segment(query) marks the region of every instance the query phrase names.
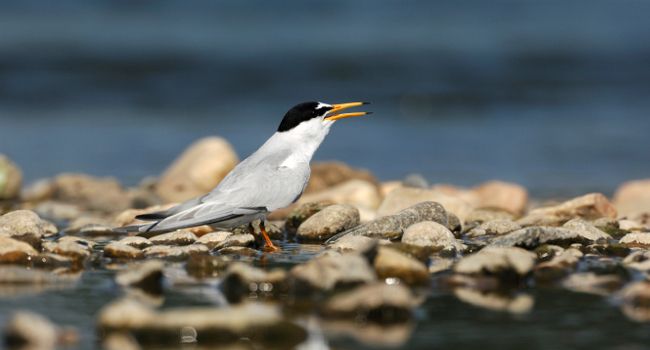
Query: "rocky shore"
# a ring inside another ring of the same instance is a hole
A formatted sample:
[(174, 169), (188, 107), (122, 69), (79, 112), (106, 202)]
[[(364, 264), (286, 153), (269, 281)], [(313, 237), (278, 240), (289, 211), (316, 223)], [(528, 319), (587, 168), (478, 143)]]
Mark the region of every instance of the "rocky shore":
[[(203, 347), (248, 345), (257, 348), (291, 348), (315, 342), (315, 333), (330, 336), (346, 334), (367, 345), (398, 345), (406, 341), (422, 304), (432, 293), (445, 293), (478, 308), (509, 314), (527, 314), (536, 307), (531, 293), (539, 288), (595, 294), (635, 322), (650, 322), (650, 180), (632, 181), (621, 185), (611, 200), (599, 192), (545, 203), (531, 198), (521, 185), (492, 180), (468, 189), (444, 184), (431, 185), (416, 175), (400, 181), (379, 182), (371, 173), (337, 162), (315, 163), (307, 191), (294, 206), (270, 214), (267, 229), (282, 250), (272, 253), (261, 251), (263, 241), (244, 227), (216, 232), (206, 226), (151, 236), (128, 236), (113, 232), (114, 227), (137, 224), (136, 215), (156, 211), (211, 190), (240, 159), (226, 140), (214, 137), (199, 140), (179, 156), (160, 177), (144, 179), (137, 187), (126, 188), (113, 178), (100, 178), (82, 174), (63, 174), (24, 186), (19, 166), (0, 154), (0, 300), (7, 302), (28, 292), (47, 298), (50, 292), (75, 288), (86, 273), (105, 271), (107, 282), (120, 290), (114, 301), (105, 304), (94, 317), (96, 342), (107, 349), (169, 348), (195, 343)], [(79, 344), (78, 325), (59, 325), (28, 309), (7, 317), (3, 337), (7, 347), (54, 348)], [(185, 305), (166, 302), (171, 292), (189, 288), (208, 290), (213, 297)]]

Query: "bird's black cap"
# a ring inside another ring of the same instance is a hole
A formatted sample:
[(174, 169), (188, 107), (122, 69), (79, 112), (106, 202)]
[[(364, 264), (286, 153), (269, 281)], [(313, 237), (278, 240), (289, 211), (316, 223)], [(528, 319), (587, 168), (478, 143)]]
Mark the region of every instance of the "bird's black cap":
[(314, 101), (297, 104), (286, 113), (279, 126), (277, 131), (280, 132), (291, 130), (302, 122), (317, 117), (322, 116), (332, 108), (328, 106)]

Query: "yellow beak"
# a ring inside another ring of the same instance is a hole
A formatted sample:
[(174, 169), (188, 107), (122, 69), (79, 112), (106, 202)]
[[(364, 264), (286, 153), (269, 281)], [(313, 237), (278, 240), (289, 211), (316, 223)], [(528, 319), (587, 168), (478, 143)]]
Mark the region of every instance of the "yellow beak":
[(337, 114), (337, 112), (350, 108), (359, 106), (369, 104), (368, 102), (349, 102), (351, 103), (334, 104), (329, 112), (328, 116), (323, 119), (333, 121), (337, 120), (352, 117), (356, 117), (371, 114), (371, 112), (357, 112), (343, 113)]

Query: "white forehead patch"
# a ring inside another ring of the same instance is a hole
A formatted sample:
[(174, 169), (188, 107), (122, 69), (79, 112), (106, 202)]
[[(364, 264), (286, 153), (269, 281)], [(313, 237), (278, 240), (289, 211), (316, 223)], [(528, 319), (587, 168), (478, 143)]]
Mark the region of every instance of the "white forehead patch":
[(319, 102), (318, 101), (318, 105), (316, 107), (317, 110), (320, 109), (328, 107), (331, 107), (331, 105), (325, 103)]

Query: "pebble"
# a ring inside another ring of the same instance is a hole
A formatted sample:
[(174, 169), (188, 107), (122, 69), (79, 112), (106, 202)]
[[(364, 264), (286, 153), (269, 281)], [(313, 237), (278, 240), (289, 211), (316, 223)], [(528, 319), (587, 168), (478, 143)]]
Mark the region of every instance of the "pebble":
[(453, 233), (445, 226), (433, 221), (423, 221), (410, 226), (405, 230), (401, 239), (402, 243), (441, 250), (460, 251), (463, 249), (463, 245), (457, 241)]
[(650, 233), (628, 233), (619, 240), (619, 243), (629, 247), (637, 247), (646, 248), (650, 247)]
[(454, 289), (454, 294), (459, 300), (478, 307), (494, 311), (502, 311), (514, 314), (523, 314), (531, 311), (534, 305), (534, 301), (533, 297), (527, 294), (516, 294), (512, 296), (491, 292), (484, 292), (469, 288), (464, 288), (462, 287)]
[(184, 230), (178, 230), (176, 231), (170, 232), (157, 235), (149, 238), (150, 242), (154, 245), (172, 245), (179, 246), (188, 245), (193, 243), (198, 239), (194, 233)]
[(39, 249), (41, 243), (41, 239), (52, 236), (58, 233), (58, 230), (55, 225), (48, 221), (41, 219), (35, 212), (28, 210), (15, 210), (0, 216), (0, 229), (8, 233), (12, 238), (26, 242)]
[[(446, 226), (448, 222), (446, 210), (440, 204), (433, 202), (422, 202), (401, 211), (395, 215), (385, 216), (364, 224), (360, 225), (353, 229), (344, 232), (344, 235), (361, 235), (373, 238), (394, 239), (400, 239), (405, 229), (414, 224), (423, 221), (433, 221)], [(338, 234), (328, 241), (328, 243), (333, 242), (343, 236)]]
[(531, 249), (544, 244), (554, 244), (563, 246), (567, 246), (573, 243), (593, 243), (593, 234), (562, 227), (533, 226), (520, 229), (496, 238), (491, 241), (491, 244), (501, 246), (514, 246), (523, 247)]
[(239, 302), (247, 298), (251, 298), (260, 299), (266, 297), (276, 297), (280, 295), (288, 293), (287, 274), (285, 270), (278, 268), (268, 271), (240, 262), (235, 262), (230, 265), (225, 273), (223, 280), (220, 286), (229, 302)]
[(0, 200), (14, 199), (19, 197), (22, 183), (22, 173), (19, 167), (6, 156), (0, 153)]
[(4, 345), (12, 349), (29, 349), (42, 350), (53, 349), (57, 348), (58, 331), (57, 327), (48, 319), (38, 314), (27, 311), (19, 311), (14, 313), (8, 321), (4, 328)]
[(13, 239), (8, 237), (4, 237), (0, 236), (0, 264), (15, 264), (17, 263), (22, 264), (27, 262), (28, 258), (38, 255), (38, 251), (37, 251), (30, 245), (24, 242)]
[[(82, 210), (78, 206), (74, 204), (61, 202), (57, 201), (48, 200), (43, 202), (38, 203), (34, 208), (34, 210), (39, 216), (51, 219), (57, 221), (68, 221), (73, 220), (77, 218), (82, 214)], [(66, 231), (70, 231), (70, 229), (66, 229)]]
[(104, 256), (109, 258), (120, 259), (140, 259), (144, 258), (144, 254), (142, 250), (129, 244), (123, 243), (121, 241), (108, 243), (104, 248)]
[(544, 225), (555, 226), (560, 225), (574, 218), (582, 218), (588, 220), (593, 220), (604, 217), (609, 218), (615, 218), (617, 213), (615, 208), (603, 194), (597, 193), (591, 193), (575, 198), (554, 206), (540, 208), (532, 210), (524, 217), (517, 221), (521, 226), (537, 226)]
[(481, 224), (467, 232), (466, 236), (471, 238), (483, 236), (500, 236), (521, 229), (521, 226), (515, 222), (511, 220), (494, 220), (481, 223)]
[(531, 272), (534, 266), (536, 258), (535, 254), (523, 249), (515, 247), (506, 247), (488, 246), (474, 254), (463, 257), (454, 267), (454, 272), (462, 274), (477, 275), (485, 274), (494, 275), (501, 275), (505, 277), (512, 273), (518, 276), (523, 276)]
[(208, 254), (209, 250), (207, 246), (200, 244), (191, 244), (193, 245), (182, 246), (154, 245), (143, 249), (144, 256), (147, 258), (158, 258), (176, 261), (182, 261), (187, 259), (192, 254)]
[(130, 201), (126, 192), (116, 179), (108, 177), (104, 178), (98, 178), (83, 174), (63, 174), (58, 176), (54, 180), (54, 199), (62, 202), (74, 204), (88, 210), (106, 213), (114, 213), (130, 208)]
[(584, 237), (592, 241), (605, 241), (613, 238), (610, 235), (597, 228), (592, 224), (580, 218), (576, 218), (564, 223), (563, 227), (571, 229), (579, 232)]
[(345, 183), (350, 180), (362, 180), (378, 187), (379, 185), (377, 179), (367, 170), (363, 169), (353, 168), (343, 162), (335, 161), (329, 161), (327, 162), (316, 162), (311, 165), (311, 173), (309, 182), (305, 190), (305, 194), (320, 192), (328, 189), (339, 184)]
[(221, 255), (231, 255), (241, 257), (256, 257), (261, 254), (261, 252), (252, 248), (248, 247), (236, 246), (230, 246), (217, 250), (217, 253)]
[(377, 239), (371, 238), (364, 236), (346, 235), (337, 240), (337, 241), (329, 246), (330, 249), (336, 250), (340, 252), (365, 252), (370, 250), (378, 244), (379, 240)]
[(360, 217), (358, 209), (350, 205), (336, 205), (328, 206), (306, 219), (299, 227), (297, 231), (297, 237), (300, 241), (309, 242), (321, 242), (326, 240), (334, 235), (359, 225)]
[(404, 322), (411, 319), (413, 314), (413, 310), (419, 303), (408, 287), (398, 284), (389, 285), (382, 282), (376, 282), (366, 285), (360, 286), (352, 290), (338, 294), (329, 299), (323, 306), (321, 311), (324, 316), (328, 318), (345, 318), (361, 320), (383, 324), (387, 324)]
[(488, 181), (472, 189), (472, 192), (476, 194), (478, 198), (479, 206), (482, 208), (494, 208), (506, 211), (517, 215), (523, 213), (527, 206), (528, 200), (528, 193), (526, 189), (520, 185), (501, 181)]
[(465, 222), (468, 227), (475, 227), (479, 225), (487, 222), (496, 221), (504, 221), (502, 220), (510, 221), (514, 220), (515, 216), (511, 213), (501, 210), (483, 208), (479, 208), (472, 211), (465, 217)]
[(291, 236), (295, 235), (297, 231), (299, 226), (306, 220), (310, 217), (323, 209), (328, 206), (335, 204), (332, 202), (322, 201), (320, 202), (309, 202), (301, 204), (292, 209), (287, 216), (284, 227), (290, 237)]
[(234, 343), (243, 338), (248, 339), (247, 343), (256, 348), (293, 348), (307, 339), (307, 332), (300, 326), (283, 318), (278, 306), (259, 303), (245, 303), (225, 308), (221, 307), (185, 307), (173, 308), (157, 311), (130, 299), (124, 299), (105, 306), (99, 313), (97, 324), (100, 334), (104, 336), (114, 333), (129, 332), (143, 345), (162, 345), (177, 344), (184, 341), (196, 342), (199, 346), (209, 344), (222, 346), (229, 343)]
[(429, 273), (427, 267), (420, 261), (408, 255), (394, 249), (387, 247), (379, 247), (374, 262), (374, 267), (378, 277), (383, 279), (390, 278), (398, 278), (408, 284), (426, 284), (429, 280)]
[(202, 244), (206, 245), (210, 250), (214, 249), (218, 246), (222, 246), (227, 238), (233, 235), (233, 232), (223, 231), (217, 231), (215, 232), (208, 233), (200, 237), (196, 241), (196, 243)]
[(290, 276), (295, 282), (299, 290), (302, 289), (309, 291), (330, 291), (340, 287), (371, 282), (376, 280), (376, 274), (364, 256), (353, 253), (344, 253), (342, 254), (330, 254), (317, 257), (310, 260), (305, 263), (297, 265), (290, 270)]
[(78, 243), (73, 240), (66, 240), (59, 242), (47, 242), (43, 244), (44, 251), (53, 253), (72, 258), (76, 262), (80, 263), (84, 261), (90, 257), (92, 249), (86, 245)]
[(336, 185), (322, 191), (305, 194), (299, 199), (298, 203), (319, 202), (332, 202), (338, 204), (348, 204), (358, 208), (371, 209), (375, 209), (381, 204), (381, 195), (377, 186), (373, 183), (358, 179), (352, 179)]
[(123, 287), (133, 287), (141, 289), (152, 294), (162, 294), (163, 288), (162, 284), (164, 263), (162, 261), (150, 260), (142, 263), (130, 265), (125, 269), (121, 271), (116, 275), (115, 280), (117, 284)]
[(143, 237), (137, 236), (130, 236), (121, 239), (115, 243), (123, 244), (139, 249), (143, 249), (153, 245), (153, 243), (148, 239)]
[(219, 250), (223, 248), (230, 247), (251, 247), (255, 245), (255, 237), (251, 234), (248, 233), (244, 234), (232, 234), (228, 236), (222, 241), (214, 244), (212, 250)]
[[(435, 202), (440, 204), (446, 212), (450, 212), (454, 214), (459, 218), (461, 222), (465, 222), (465, 218), (473, 209), (471, 204), (462, 199), (442, 192), (434, 189), (425, 189), (401, 187), (389, 193), (381, 204), (377, 211), (379, 216), (395, 215), (407, 208), (412, 207), (422, 202)], [(447, 225), (446, 219), (444, 224)]]
[(219, 137), (207, 137), (196, 141), (187, 148), (164, 172), (160, 177), (155, 189), (156, 193), (166, 202), (181, 202), (208, 193), (236, 166), (239, 160), (234, 150), (228, 141)]

